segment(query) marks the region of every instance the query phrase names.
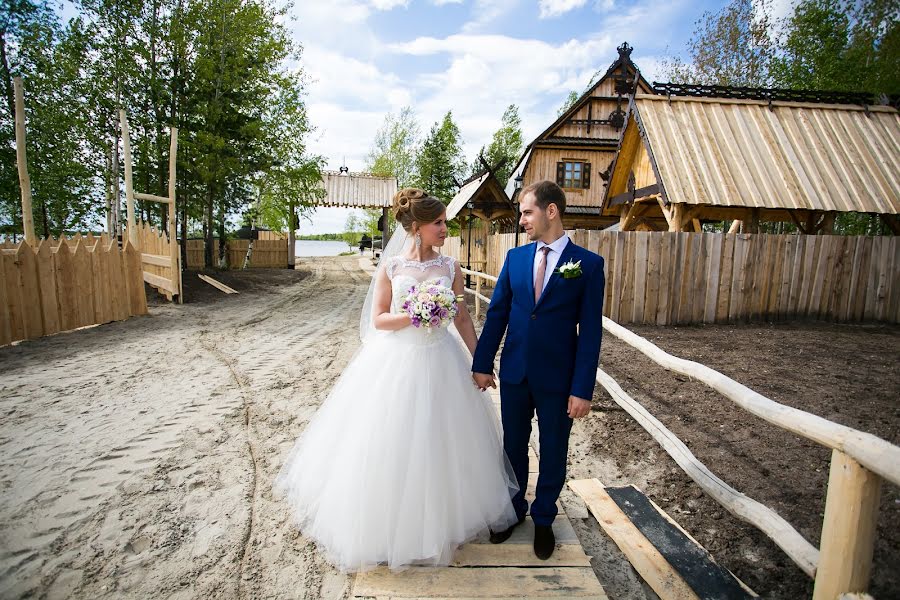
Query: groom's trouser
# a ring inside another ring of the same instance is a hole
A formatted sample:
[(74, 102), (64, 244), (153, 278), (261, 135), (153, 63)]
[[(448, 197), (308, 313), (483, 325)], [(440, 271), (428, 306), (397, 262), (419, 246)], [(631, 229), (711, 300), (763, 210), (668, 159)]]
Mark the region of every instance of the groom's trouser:
[(556, 503), (565, 481), (569, 435), (573, 421), (568, 415), (568, 395), (557, 392), (549, 392), (532, 388), (526, 380), (518, 384), (500, 382), (501, 400), (501, 416), (504, 438), (504, 448), (513, 468), (520, 489), (511, 501), (519, 517), (524, 516), (529, 507), (525, 498), (528, 482), (528, 450), (533, 414), (537, 411), (539, 434), (539, 471), (535, 499), (532, 503), (530, 513), (535, 524), (550, 526), (558, 513)]

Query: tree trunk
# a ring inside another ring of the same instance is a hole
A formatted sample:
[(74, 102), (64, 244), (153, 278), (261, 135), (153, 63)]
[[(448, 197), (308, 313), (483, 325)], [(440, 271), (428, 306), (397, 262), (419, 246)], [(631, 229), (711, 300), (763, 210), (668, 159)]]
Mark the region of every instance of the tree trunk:
[(294, 218), (295, 204), (293, 199), (291, 199), (289, 205), (288, 232), (288, 269), (294, 269), (296, 264), (295, 249), (295, 239)]
[(226, 227), (225, 220), (226, 216), (225, 212), (225, 202), (224, 197), (220, 200), (219, 211), (218, 229), (219, 243), (219, 269), (228, 269), (226, 241)]
[(204, 264), (206, 268), (212, 268), (213, 264), (213, 228), (214, 224), (213, 215), (213, 197), (212, 186), (208, 184), (207, 188), (206, 207), (205, 232)]

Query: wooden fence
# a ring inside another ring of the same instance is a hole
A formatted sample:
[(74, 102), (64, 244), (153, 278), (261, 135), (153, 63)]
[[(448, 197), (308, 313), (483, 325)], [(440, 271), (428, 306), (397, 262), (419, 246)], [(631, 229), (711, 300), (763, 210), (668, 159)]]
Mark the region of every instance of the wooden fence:
[(35, 250), (26, 243), (0, 242), (0, 346), (24, 339), (32, 339), (84, 326), (109, 322), (148, 313), (143, 284), (140, 253), (129, 243), (123, 250), (105, 237), (77, 236), (75, 239), (42, 239)]
[[(249, 268), (286, 268), (288, 264), (288, 239), (255, 240)], [(230, 269), (241, 269), (251, 240), (227, 240), (226, 255)], [(205, 244), (203, 239), (188, 239), (187, 244), (187, 269), (204, 269), (204, 254)], [(219, 239), (213, 239), (213, 256), (214, 264), (218, 262), (219, 250)]]
[[(172, 248), (168, 235), (145, 222), (137, 221), (136, 226), (136, 238), (142, 259), (143, 280), (162, 294), (170, 301), (176, 296), (181, 296), (182, 291), (180, 260), (180, 255), (176, 248)], [(129, 239), (126, 227), (125, 238)]]
[[(657, 325), (811, 318), (841, 321), (873, 321), (900, 322), (900, 237), (869, 237), (748, 234), (578, 231), (568, 232), (575, 242), (605, 257), (607, 287), (603, 314), (617, 322)], [(515, 234), (488, 235), (485, 267), (473, 264), (473, 268), (494, 275), (499, 274), (507, 251), (515, 245)], [(457, 257), (465, 267), (466, 248), (459, 238), (449, 238), (442, 251)], [(529, 241), (520, 233), (520, 245)]]

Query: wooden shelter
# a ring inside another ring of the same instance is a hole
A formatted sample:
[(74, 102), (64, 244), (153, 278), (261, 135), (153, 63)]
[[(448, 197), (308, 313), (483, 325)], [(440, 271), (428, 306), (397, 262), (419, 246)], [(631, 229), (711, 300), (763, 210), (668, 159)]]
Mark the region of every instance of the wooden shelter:
[(861, 95), (795, 91), (654, 84), (654, 94), (636, 94), (630, 101), (627, 119), (602, 205), (602, 216), (618, 218), (621, 230), (701, 231), (702, 221), (740, 220), (744, 232), (757, 233), (759, 221), (791, 221), (805, 234), (828, 232), (838, 211), (879, 214), (896, 234), (900, 234), (900, 120), (897, 108), (864, 104), (871, 99)]
[(595, 230), (617, 222), (616, 216), (601, 215), (601, 206), (606, 186), (604, 175), (614, 159), (630, 96), (635, 92), (651, 92), (651, 85), (639, 74), (637, 66), (630, 59), (633, 48), (624, 42), (618, 49), (619, 55), (603, 76), (555, 121), (529, 144), (519, 162), (513, 170), (505, 191), (515, 201), (519, 182), (523, 187), (542, 180), (554, 180), (565, 190), (567, 201), (563, 222), (567, 229), (583, 228)]
[(459, 190), (447, 207), (447, 220), (459, 219), (461, 234), (459, 239), (463, 250), (462, 255), (467, 269), (486, 267), (488, 236), (493, 232), (512, 232), (516, 230), (518, 217), (517, 208), (505, 193), (496, 177), (492, 168), (488, 167), (485, 171), (472, 177), (461, 185)]
[(383, 177), (365, 173), (350, 173), (345, 167), (338, 171), (322, 171), (325, 196), (313, 203), (314, 205), (356, 208), (391, 209), (393, 197), (397, 191), (397, 181), (395, 177)]

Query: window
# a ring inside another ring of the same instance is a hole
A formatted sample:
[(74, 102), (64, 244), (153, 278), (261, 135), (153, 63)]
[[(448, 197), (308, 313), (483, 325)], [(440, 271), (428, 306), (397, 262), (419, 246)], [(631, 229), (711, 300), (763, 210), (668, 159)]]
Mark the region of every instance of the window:
[(591, 164), (586, 162), (570, 160), (565, 160), (557, 163), (557, 184), (566, 189), (588, 189), (590, 185)]

